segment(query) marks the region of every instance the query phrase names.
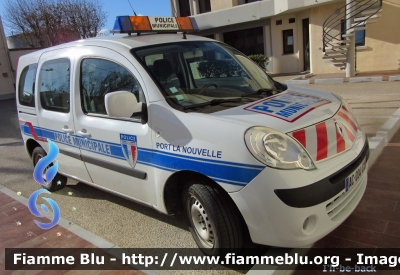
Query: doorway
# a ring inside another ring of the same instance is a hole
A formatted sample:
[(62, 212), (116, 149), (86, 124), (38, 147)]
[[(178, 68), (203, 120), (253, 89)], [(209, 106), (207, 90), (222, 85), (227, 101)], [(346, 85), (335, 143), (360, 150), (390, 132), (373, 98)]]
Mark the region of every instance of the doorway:
[(304, 67), (304, 71), (309, 71), (310, 69), (310, 48), (309, 29), (309, 18), (307, 18), (302, 20), (302, 24), (303, 40), (303, 49)]

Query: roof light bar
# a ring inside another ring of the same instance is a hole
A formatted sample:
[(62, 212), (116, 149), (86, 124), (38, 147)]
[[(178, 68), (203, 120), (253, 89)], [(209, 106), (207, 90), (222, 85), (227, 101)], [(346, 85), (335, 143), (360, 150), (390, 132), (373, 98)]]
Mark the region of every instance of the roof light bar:
[(114, 28), (110, 31), (113, 33), (125, 33), (132, 34), (130, 33), (153, 32), (177, 32), (198, 31), (198, 27), (194, 19), (189, 17), (163, 17), (141, 16), (118, 16), (115, 21)]

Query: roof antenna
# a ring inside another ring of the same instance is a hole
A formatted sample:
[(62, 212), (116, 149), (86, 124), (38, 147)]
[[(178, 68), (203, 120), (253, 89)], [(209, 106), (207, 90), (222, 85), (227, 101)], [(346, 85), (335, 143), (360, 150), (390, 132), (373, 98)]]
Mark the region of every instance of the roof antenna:
[(177, 16), (177, 11), (174, 4), (174, 0), (170, 0), (171, 4), (172, 5), (175, 16), (176, 18)]
[(137, 16), (137, 15), (134, 10), (129, 0), (128, 1), (132, 9), (135, 16)]

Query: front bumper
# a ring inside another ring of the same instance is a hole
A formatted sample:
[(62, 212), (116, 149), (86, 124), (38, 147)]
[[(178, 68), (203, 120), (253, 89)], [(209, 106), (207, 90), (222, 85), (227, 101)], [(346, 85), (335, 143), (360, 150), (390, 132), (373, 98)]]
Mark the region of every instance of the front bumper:
[(364, 172), (347, 192), (344, 180), (355, 171), (369, 155), (369, 150), (365, 135), (360, 134), (351, 149), (340, 155), (322, 162), (318, 164), (318, 169), (311, 171), (299, 170), (282, 170), (267, 168), (262, 171), (254, 180), (241, 190), (230, 194), (245, 219), (253, 242), (266, 245), (285, 247), (300, 247), (308, 245), (318, 240), (328, 234), (343, 222), (353, 211), (361, 199), (367, 184), (367, 164)]

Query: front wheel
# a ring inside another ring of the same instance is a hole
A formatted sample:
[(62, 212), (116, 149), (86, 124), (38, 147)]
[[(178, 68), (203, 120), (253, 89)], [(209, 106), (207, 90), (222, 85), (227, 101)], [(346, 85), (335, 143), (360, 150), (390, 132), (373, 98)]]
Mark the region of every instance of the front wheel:
[[(43, 187), (51, 192), (59, 190), (65, 187), (67, 182), (67, 177), (64, 176), (58, 173), (57, 173), (53, 180), (47, 185)], [(39, 160), (47, 155), (46, 151), (41, 147), (37, 147), (33, 150), (32, 155), (32, 159), (34, 168), (39, 161)]]
[(187, 188), (183, 191), (183, 201), (184, 209), (188, 219), (191, 229), (191, 233), (197, 244), (204, 254), (214, 256), (218, 255), (222, 252), (218, 249), (224, 248), (232, 252), (237, 252), (241, 249), (243, 242), (243, 232), (242, 223), (236, 208), (230, 200), (228, 194), (206, 183), (203, 183), (199, 180), (194, 180), (189, 183)]

